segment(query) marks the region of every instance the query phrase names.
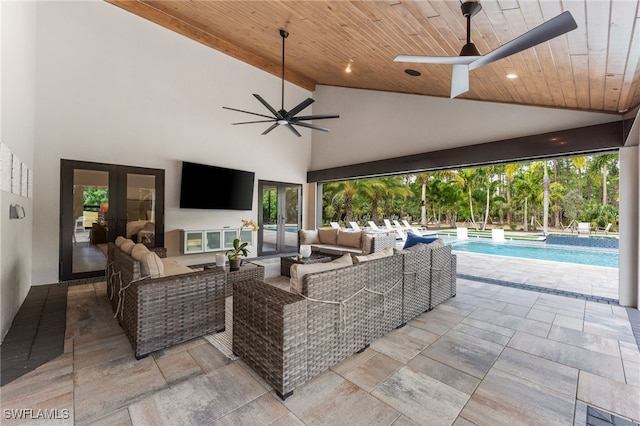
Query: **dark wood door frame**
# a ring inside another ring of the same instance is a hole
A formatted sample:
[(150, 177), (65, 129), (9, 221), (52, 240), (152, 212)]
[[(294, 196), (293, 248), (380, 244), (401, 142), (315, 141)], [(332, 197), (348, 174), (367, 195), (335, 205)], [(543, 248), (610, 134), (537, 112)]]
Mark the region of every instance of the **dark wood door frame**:
[(104, 270), (76, 273), (72, 272), (73, 236), (73, 198), (74, 170), (79, 169), (87, 170), (104, 171), (109, 173), (109, 213), (107, 223), (109, 231), (108, 236), (108, 241), (113, 241), (117, 235), (125, 235), (127, 219), (126, 215), (127, 181), (127, 174), (155, 175), (156, 202), (155, 209), (155, 240), (156, 246), (164, 246), (164, 209), (165, 199), (164, 190), (165, 186), (164, 175), (164, 170), (132, 166), (101, 163), (61, 159), (60, 186), (60, 215), (59, 266), (59, 280), (64, 281), (100, 276), (104, 275)]

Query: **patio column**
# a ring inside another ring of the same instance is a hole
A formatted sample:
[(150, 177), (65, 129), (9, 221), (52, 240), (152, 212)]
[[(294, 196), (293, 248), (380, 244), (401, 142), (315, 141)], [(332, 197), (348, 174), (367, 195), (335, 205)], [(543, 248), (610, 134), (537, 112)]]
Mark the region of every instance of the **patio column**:
[(640, 208), (640, 176), (638, 172), (638, 168), (640, 161), (640, 151), (638, 145), (621, 148), (619, 153), (620, 167), (619, 188), (620, 192), (619, 225), (619, 301), (619, 305), (638, 308), (640, 304), (640, 293), (639, 288), (640, 274), (638, 266), (640, 262), (640, 232), (638, 212)]

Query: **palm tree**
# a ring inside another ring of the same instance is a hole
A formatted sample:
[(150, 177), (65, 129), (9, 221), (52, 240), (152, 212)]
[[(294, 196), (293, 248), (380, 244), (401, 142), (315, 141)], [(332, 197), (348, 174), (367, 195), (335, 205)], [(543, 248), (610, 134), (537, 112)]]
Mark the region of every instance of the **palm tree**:
[(571, 157), (571, 162), (578, 172), (578, 193), (581, 197), (583, 196), (582, 191), (582, 172), (584, 168), (586, 165), (587, 161), (586, 157), (573, 157), (572, 159)]
[(357, 180), (351, 180), (347, 181), (332, 182), (323, 186), (332, 194), (332, 201), (339, 199), (344, 203), (345, 215), (345, 221), (349, 222), (353, 220), (353, 199), (358, 190), (359, 186), (361, 186), (361, 181)]
[(478, 230), (478, 226), (475, 220), (473, 206), (473, 193), (474, 187), (478, 178), (477, 169), (473, 168), (469, 168), (458, 171), (458, 174), (464, 183), (463, 188), (467, 194), (468, 198), (470, 213), (470, 219), (475, 229)]
[(542, 164), (543, 168), (543, 189), (544, 193), (543, 198), (543, 231), (544, 235), (548, 235), (548, 228), (549, 206), (549, 187), (550, 185), (548, 172), (547, 167), (547, 162), (543, 160)]
[(505, 165), (504, 170), (506, 181), (505, 185), (506, 189), (507, 216), (507, 225), (511, 226), (512, 222), (512, 204), (511, 200), (512, 196), (511, 191), (511, 186), (515, 175), (521, 167), (519, 163), (513, 163)]
[(602, 179), (602, 205), (606, 206), (608, 203), (607, 181), (608, 169), (609, 164), (618, 159), (618, 154), (605, 154), (601, 155), (592, 157), (590, 164), (590, 168), (595, 171), (601, 171)]

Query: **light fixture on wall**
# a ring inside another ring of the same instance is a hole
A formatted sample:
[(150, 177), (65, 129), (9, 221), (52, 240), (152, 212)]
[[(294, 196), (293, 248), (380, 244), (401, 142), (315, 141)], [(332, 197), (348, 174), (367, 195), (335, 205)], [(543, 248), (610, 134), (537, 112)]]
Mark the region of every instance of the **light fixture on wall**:
[(281, 109), (278, 111), (269, 104), (258, 94), (252, 94), (259, 101), (273, 114), (273, 117), (263, 114), (227, 107), (222, 108), (266, 118), (268, 120), (262, 120), (232, 123), (233, 125), (263, 123), (274, 123), (261, 134), (263, 135), (267, 134), (280, 125), (284, 125), (297, 136), (302, 136), (293, 126), (299, 126), (321, 131), (328, 132), (330, 129), (307, 123), (304, 121), (339, 118), (337, 114), (318, 115), (302, 116), (295, 116), (314, 102), (313, 98), (308, 98), (287, 112), (284, 108), (284, 74), (285, 68), (284, 64), (285, 58), (285, 40), (289, 34), (287, 31), (281, 29), (280, 34), (282, 38), (282, 98)]
[(25, 218), (26, 214), (23, 206), (16, 204), (11, 204), (10, 207), (9, 218), (12, 219), (21, 219)]

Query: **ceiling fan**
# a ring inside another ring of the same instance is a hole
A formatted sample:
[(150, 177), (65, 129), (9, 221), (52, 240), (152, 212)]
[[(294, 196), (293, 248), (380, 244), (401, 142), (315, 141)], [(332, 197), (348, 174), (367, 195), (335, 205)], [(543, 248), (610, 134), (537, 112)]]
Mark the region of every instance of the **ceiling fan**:
[(287, 112), (284, 108), (284, 100), (285, 40), (289, 34), (287, 31), (281, 29), (280, 34), (282, 38), (282, 96), (281, 109), (278, 111), (257, 94), (252, 95), (265, 106), (273, 115), (273, 117), (266, 115), (228, 107), (222, 107), (225, 109), (236, 111), (266, 118), (268, 120), (262, 120), (232, 123), (233, 125), (263, 123), (274, 123), (261, 134), (263, 135), (267, 134), (280, 125), (284, 125), (296, 135), (300, 138), (301, 134), (292, 126), (299, 126), (322, 131), (327, 132), (331, 129), (304, 122), (314, 120), (339, 118), (339, 115), (335, 114), (300, 116), (295, 116), (314, 102), (313, 98), (308, 98)]
[(469, 71), (499, 60), (522, 51), (576, 29), (577, 25), (570, 12), (566, 11), (486, 54), (482, 56), (471, 41), (470, 35), (471, 25), (471, 18), (483, 8), (478, 1), (467, 1), (461, 4), (462, 15), (467, 19), (467, 41), (461, 51), (459, 56), (445, 57), (398, 55), (393, 61), (398, 62), (403, 62), (437, 64), (448, 64), (453, 65), (451, 89), (451, 99), (469, 90)]

